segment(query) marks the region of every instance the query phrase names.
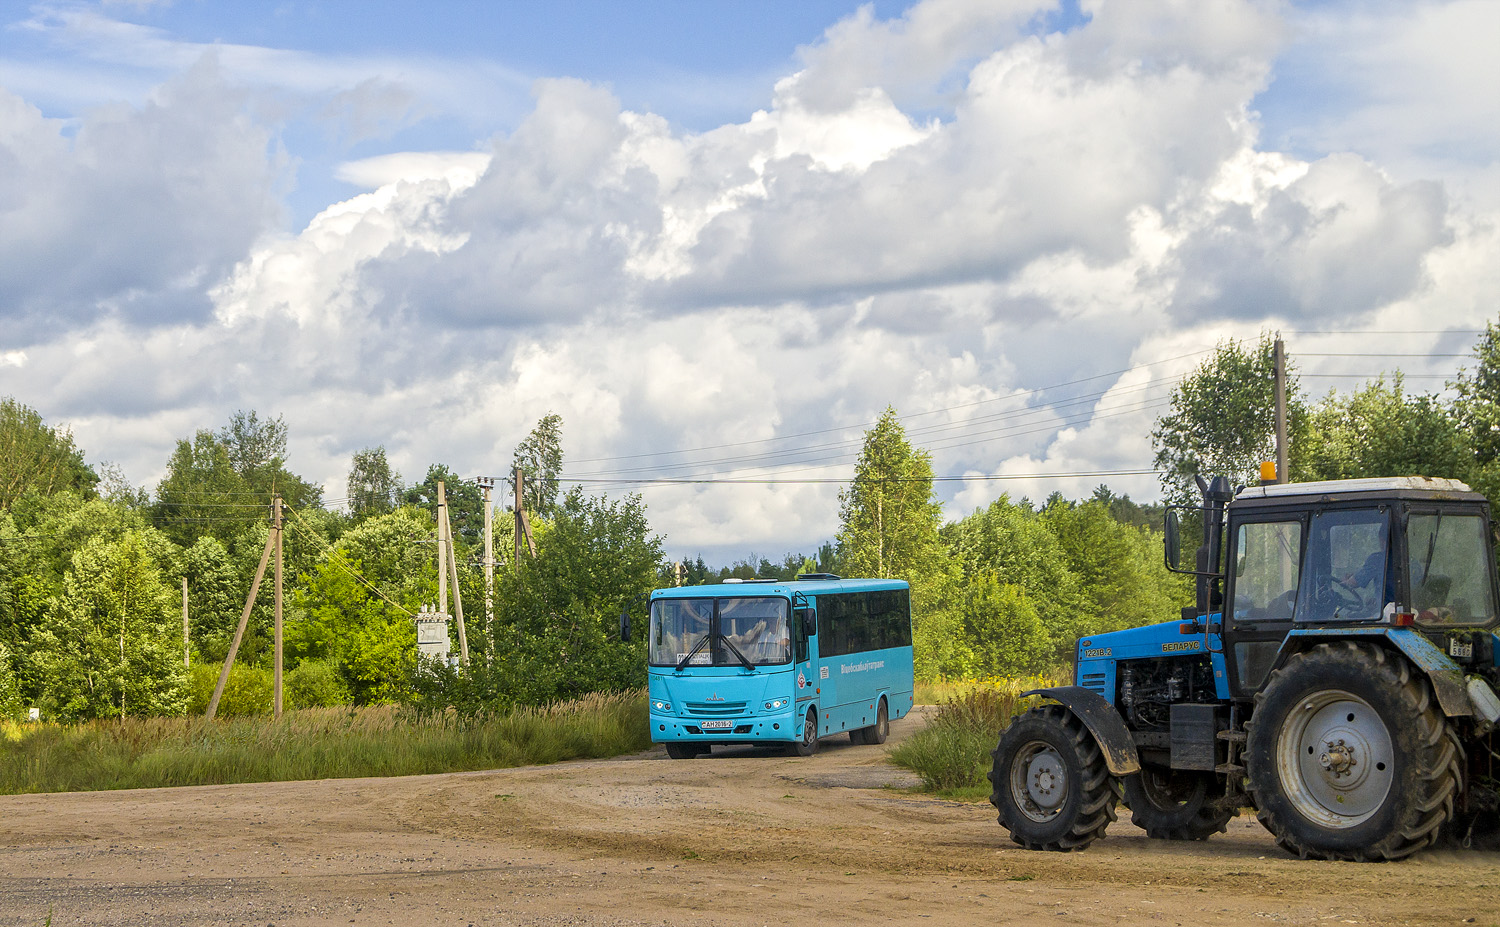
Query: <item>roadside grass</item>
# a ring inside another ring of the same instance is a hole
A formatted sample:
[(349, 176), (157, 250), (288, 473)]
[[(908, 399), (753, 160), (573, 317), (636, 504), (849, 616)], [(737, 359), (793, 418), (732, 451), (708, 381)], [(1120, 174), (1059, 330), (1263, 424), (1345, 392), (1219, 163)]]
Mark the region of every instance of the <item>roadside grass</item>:
[(98, 790), (334, 778), (399, 776), (546, 764), (574, 758), (600, 758), (648, 749), (650, 740), (644, 692), (594, 695), (542, 707), (520, 708), (464, 720), (452, 712), (421, 716), (396, 706), (313, 708), (285, 712), (280, 720), (251, 717), (206, 721), (200, 718), (131, 719), (70, 725), (5, 723), (0, 729), (0, 794)]
[[(1058, 670), (1041, 676), (948, 681), (919, 685), (917, 702), (939, 706), (925, 727), (889, 751), (889, 760), (920, 775), (922, 782), (921, 790), (956, 800), (974, 802), (988, 800), (991, 788), (986, 776), (992, 764), (990, 753), (996, 745), (1000, 733), (1012, 717), (1040, 703), (1036, 696), (1021, 697), (1025, 690), (1065, 684), (1067, 670)], [(934, 700), (924, 702), (923, 694)]]

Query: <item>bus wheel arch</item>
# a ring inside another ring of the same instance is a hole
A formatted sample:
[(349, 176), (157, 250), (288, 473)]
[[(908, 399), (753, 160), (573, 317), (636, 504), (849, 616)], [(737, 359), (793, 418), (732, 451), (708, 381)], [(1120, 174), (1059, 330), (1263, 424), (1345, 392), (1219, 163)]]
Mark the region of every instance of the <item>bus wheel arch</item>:
[(817, 752), (818, 746), (817, 717), (817, 709), (816, 705), (810, 705), (806, 710), (800, 738), (793, 745), (791, 751), (795, 756), (808, 757)]

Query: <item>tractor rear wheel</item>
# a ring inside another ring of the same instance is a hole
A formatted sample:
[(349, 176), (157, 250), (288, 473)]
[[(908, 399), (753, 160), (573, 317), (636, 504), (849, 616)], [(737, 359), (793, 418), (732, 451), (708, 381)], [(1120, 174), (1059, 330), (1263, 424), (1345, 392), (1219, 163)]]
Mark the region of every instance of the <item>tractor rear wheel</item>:
[(1403, 657), (1376, 646), (1339, 640), (1294, 655), (1268, 678), (1247, 727), (1246, 772), (1260, 819), (1284, 849), (1304, 858), (1373, 861), (1399, 859), (1433, 844), (1452, 815), (1462, 781), (1463, 753), (1427, 682)]
[(990, 801), (997, 807), (999, 823), (1010, 831), (1013, 841), (1029, 849), (1061, 851), (1081, 850), (1103, 836), (1108, 824), (1116, 818), (1115, 808), (1119, 798), (1119, 781), (1109, 773), (1102, 751), (1082, 722), (1063, 706), (1049, 705), (1026, 712), (1005, 729), (993, 754), (993, 766), (989, 776), (993, 789)]
[(1209, 772), (1174, 770), (1143, 764), (1141, 772), (1124, 779), (1124, 802), (1131, 811), (1132, 821), (1152, 838), (1176, 840), (1203, 840), (1214, 834), (1225, 831), (1227, 823), (1234, 815), (1233, 808), (1226, 810), (1217, 806), (1217, 777)]

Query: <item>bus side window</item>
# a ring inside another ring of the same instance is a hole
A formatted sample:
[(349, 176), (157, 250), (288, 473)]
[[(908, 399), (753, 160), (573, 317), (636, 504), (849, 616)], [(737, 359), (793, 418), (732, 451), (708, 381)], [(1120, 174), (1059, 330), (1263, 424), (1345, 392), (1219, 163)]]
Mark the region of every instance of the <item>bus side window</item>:
[(806, 614), (810, 616), (814, 614), (812, 608), (794, 610), (793, 631), (793, 636), (795, 651), (795, 662), (799, 663), (806, 662), (809, 658), (809, 645), (803, 615)]

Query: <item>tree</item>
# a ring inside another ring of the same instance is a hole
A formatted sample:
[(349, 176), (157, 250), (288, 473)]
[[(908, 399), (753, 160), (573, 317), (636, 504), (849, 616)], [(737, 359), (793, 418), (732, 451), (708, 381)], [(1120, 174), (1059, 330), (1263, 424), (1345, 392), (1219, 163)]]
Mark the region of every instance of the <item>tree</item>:
[(0, 509), (9, 509), (16, 498), (28, 490), (47, 496), (66, 489), (85, 495), (92, 494), (100, 478), (87, 466), (68, 429), (48, 427), (38, 412), (8, 397), (0, 397)]
[(565, 494), (550, 520), (537, 526), (537, 557), (523, 560), (519, 570), (499, 576), (495, 666), (505, 669), (495, 680), (497, 698), (540, 703), (596, 691), (621, 691), (645, 684), (644, 636), (630, 643), (619, 641), (615, 625), (622, 611), (640, 612), (640, 601), (655, 586), (662, 557), (661, 538), (652, 534), (640, 496), (632, 495), (618, 501), (588, 496), (576, 487)]
[(347, 480), (347, 492), (350, 510), (357, 519), (393, 512), (401, 493), (400, 474), (392, 469), (387, 460), (385, 448), (381, 445), (363, 449), (354, 454)]
[(49, 713), (66, 720), (183, 713), (187, 705), (188, 683), (180, 652), (180, 639), (172, 592), (163, 584), (160, 570), (140, 533), (132, 531), (117, 541), (95, 538), (77, 553), (65, 578), (63, 595), (54, 602), (32, 642), (31, 658), (42, 681), (42, 700)]
[[(559, 492), (559, 476), (563, 461), (561, 442), (561, 416), (548, 411), (517, 447), (514, 454), (513, 467), (522, 470), (525, 480), (523, 501), (531, 515), (548, 518), (554, 509)], [(514, 476), (506, 480), (514, 494)]]
[[(1179, 505), (1199, 504), (1193, 475), (1225, 475), (1233, 484), (1257, 481), (1259, 462), (1275, 459), (1274, 340), (1265, 333), (1251, 349), (1235, 339), (1219, 343), (1213, 356), (1180, 382), (1171, 395), (1169, 411), (1157, 420), (1152, 439), (1164, 494), (1169, 502)], [(1287, 374), (1288, 426), (1293, 477), (1298, 469), (1296, 458), (1306, 412), (1290, 362)]]
[(1464, 428), (1433, 395), (1407, 396), (1399, 371), (1388, 386), (1383, 376), (1346, 397), (1331, 393), (1312, 412), (1302, 454), (1304, 472), (1310, 479), (1338, 479), (1416, 475), (1469, 479), (1475, 467), (1475, 455)]
[(1033, 601), (1021, 587), (999, 582), (995, 574), (986, 572), (974, 578), (965, 589), (964, 614), (971, 654), (967, 674), (980, 677), (1028, 675), (1045, 671), (1054, 662), (1048, 635)]
[(1455, 380), (1448, 384), (1456, 395), (1451, 407), (1451, 415), (1467, 439), (1473, 458), (1470, 476), (1476, 488), (1492, 499), (1500, 499), (1500, 326), (1487, 322), (1485, 332), (1473, 349), (1477, 367), (1471, 372), (1463, 368)]
[(456, 539), (468, 544), (476, 544), (483, 538), (484, 506), (481, 490), (474, 481), (461, 478), (444, 464), (431, 464), (423, 482), (407, 489), (404, 499), (407, 504), (424, 508), (436, 519), (438, 499), (437, 483), (444, 482), (444, 492), (449, 512), (449, 520)]
[(917, 582), (942, 570), (945, 551), (937, 535), (943, 509), (932, 493), (933, 475), (928, 452), (911, 447), (893, 408), (888, 407), (866, 436), (850, 487), (839, 494), (841, 526), (837, 536), (840, 563), (850, 575), (883, 578), (901, 578)]
[[(1066, 553), (1043, 519), (1026, 505), (1013, 503), (1004, 495), (989, 506), (943, 528), (942, 537), (961, 566), (967, 587), (989, 574), (998, 584), (1018, 587), (1032, 603), (1051, 641), (1050, 662), (1065, 657), (1079, 633), (1093, 625), (1096, 614), (1093, 603), (1084, 595), (1079, 578), (1070, 567)], [(965, 631), (972, 638), (977, 632), (971, 628)]]

